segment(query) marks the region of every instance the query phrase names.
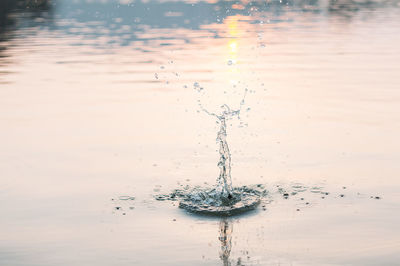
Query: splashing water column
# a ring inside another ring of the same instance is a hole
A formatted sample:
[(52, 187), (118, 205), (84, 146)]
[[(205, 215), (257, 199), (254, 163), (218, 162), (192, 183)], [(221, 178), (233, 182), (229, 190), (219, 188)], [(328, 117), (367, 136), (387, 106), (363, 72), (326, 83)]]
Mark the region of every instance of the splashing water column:
[(218, 167), (220, 168), (220, 172), (219, 176), (217, 180), (217, 192), (220, 194), (221, 198), (228, 199), (232, 199), (232, 192), (231, 169), (231, 157), (228, 145), (226, 139), (227, 135), (226, 130), (226, 118), (224, 114), (218, 117), (220, 125), (220, 129), (217, 135), (217, 140), (220, 146), (219, 149), (220, 159), (218, 163)]

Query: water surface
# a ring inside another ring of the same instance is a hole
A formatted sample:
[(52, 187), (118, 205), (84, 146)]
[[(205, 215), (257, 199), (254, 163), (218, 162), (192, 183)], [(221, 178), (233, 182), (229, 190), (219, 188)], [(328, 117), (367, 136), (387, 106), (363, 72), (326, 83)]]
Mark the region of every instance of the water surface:
[[(180, 1), (44, 0), (40, 1), (0, 1), (0, 265), (340, 265), (397, 265), (399, 260), (400, 161), (400, 14), (399, 1)], [(262, 184), (271, 191), (272, 202), (246, 215), (224, 220), (191, 215), (179, 209), (175, 202), (156, 202), (154, 195), (185, 186), (215, 184), (218, 173), (218, 146), (214, 139), (220, 126), (199, 110), (195, 81), (203, 88), (202, 103), (211, 111), (223, 104), (237, 106), (245, 88), (249, 89), (242, 117), (244, 127), (235, 121), (228, 125), (228, 139), (232, 160), (232, 183), (237, 186)], [(308, 188), (304, 192), (284, 198), (280, 187), (290, 192), (300, 185)], [(330, 194), (313, 193), (313, 187)]]

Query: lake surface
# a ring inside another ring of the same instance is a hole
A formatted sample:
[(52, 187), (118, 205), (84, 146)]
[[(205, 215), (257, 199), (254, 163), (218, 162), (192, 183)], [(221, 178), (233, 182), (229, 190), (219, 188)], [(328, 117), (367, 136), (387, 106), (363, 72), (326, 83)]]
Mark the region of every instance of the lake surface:
[[(400, 1), (323, 1), (313, 0), (291, 1), (170, 1), (90, 0), (19, 1), (3, 0), (0, 6), (0, 265), (334, 265), (399, 265), (400, 254)], [(232, 175), (234, 187), (262, 183), (269, 192), (270, 202), (247, 214), (226, 219), (205, 217), (189, 214), (178, 208), (176, 202), (156, 201), (153, 196), (176, 188), (214, 183), (218, 175), (218, 146), (215, 140), (218, 129), (215, 119), (200, 111), (197, 100), (210, 110), (217, 110), (222, 103), (237, 107), (246, 87), (249, 91), (242, 116), (243, 128), (236, 119), (228, 128), (228, 141), (232, 155)], [(291, 192), (300, 187), (302, 192), (284, 198), (281, 190)], [(196, 82), (204, 89), (198, 93)]]

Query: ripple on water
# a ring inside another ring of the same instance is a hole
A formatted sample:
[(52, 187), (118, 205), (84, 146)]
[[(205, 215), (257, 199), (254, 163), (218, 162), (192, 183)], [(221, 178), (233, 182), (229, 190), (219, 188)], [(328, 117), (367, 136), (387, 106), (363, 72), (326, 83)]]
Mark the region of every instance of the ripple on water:
[(267, 191), (260, 185), (258, 186), (250, 187), (246, 186), (233, 188), (231, 193), (228, 197), (224, 197), (214, 188), (208, 188), (196, 187), (192, 189), (180, 190), (175, 190), (171, 193), (166, 195), (160, 195), (156, 196), (156, 200), (166, 200), (179, 201), (179, 207), (193, 213), (218, 216), (231, 216), (253, 210), (259, 205), (263, 198), (267, 195)]

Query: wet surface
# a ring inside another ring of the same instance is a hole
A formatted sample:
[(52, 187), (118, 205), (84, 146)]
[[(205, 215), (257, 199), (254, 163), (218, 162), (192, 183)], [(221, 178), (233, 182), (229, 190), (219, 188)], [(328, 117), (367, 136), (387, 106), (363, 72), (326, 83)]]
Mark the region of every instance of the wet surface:
[[(400, 171), (400, 90), (400, 12), (399, 1), (142, 1), (60, 0), (48, 1), (2, 0), (0, 7), (0, 265), (334, 265), (397, 265), (399, 260), (400, 186), (398, 175)], [(209, 112), (216, 112), (222, 104), (237, 107), (247, 87), (248, 92), (240, 121), (232, 120), (227, 125), (229, 147), (232, 159), (232, 185), (238, 187), (261, 184), (268, 193), (254, 210), (228, 219), (195, 215), (179, 208), (179, 201), (157, 201), (154, 196), (197, 187), (213, 188), (218, 177), (218, 145), (215, 140), (220, 125), (199, 109), (198, 99)]]
[(218, 217), (223, 217), (237, 215), (253, 210), (260, 204), (263, 199), (267, 195), (267, 191), (260, 185), (258, 186), (248, 187), (246, 186), (237, 188), (237, 187), (232, 188), (227, 198), (218, 191), (217, 187), (211, 188), (198, 187), (192, 188), (188, 187), (182, 190), (178, 189), (169, 194), (161, 195), (156, 195), (155, 199), (163, 201), (166, 200), (175, 201), (179, 200), (179, 207), (193, 213), (207, 215), (212, 215)]

